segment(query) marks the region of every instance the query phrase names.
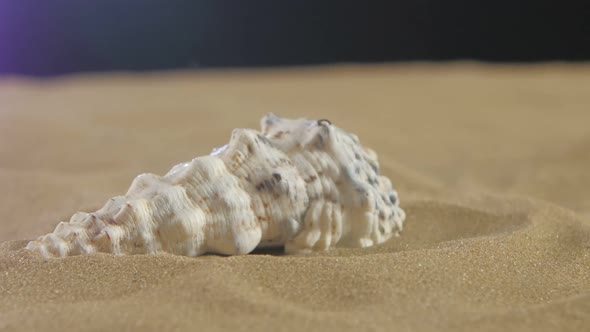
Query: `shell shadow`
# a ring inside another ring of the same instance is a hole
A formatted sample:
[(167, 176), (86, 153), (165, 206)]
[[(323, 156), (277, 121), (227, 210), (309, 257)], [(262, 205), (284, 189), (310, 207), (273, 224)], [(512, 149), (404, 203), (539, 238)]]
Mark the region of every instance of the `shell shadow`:
[(248, 255), (260, 255), (281, 256), (286, 256), (283, 245), (278, 247), (258, 248), (257, 248)]

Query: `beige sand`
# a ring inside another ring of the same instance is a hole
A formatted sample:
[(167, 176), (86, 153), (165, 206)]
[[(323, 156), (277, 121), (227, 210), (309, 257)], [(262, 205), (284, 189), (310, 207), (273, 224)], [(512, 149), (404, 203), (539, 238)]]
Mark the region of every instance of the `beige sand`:
[[(526, 67), (497, 67), (468, 64), (372, 67), (344, 67), (248, 72), (78, 76), (43, 81), (4, 79), (0, 85), (0, 242), (0, 279), (0, 330), (75, 331), (139, 330), (144, 331), (278, 330), (499, 331), (582, 331), (590, 327), (590, 65), (550, 65)], [(164, 173), (175, 163), (191, 159), (227, 142), (232, 127), (257, 127), (260, 116), (269, 111), (286, 116), (325, 118), (358, 134), (364, 143), (378, 151), (384, 173), (393, 179), (408, 217), (403, 237), (371, 249), (340, 249), (309, 256), (280, 256), (273, 252), (237, 257), (111, 256), (103, 254), (46, 261), (22, 249), (26, 240), (48, 232), (77, 210), (96, 210), (110, 197), (124, 192), (135, 175), (144, 172)]]

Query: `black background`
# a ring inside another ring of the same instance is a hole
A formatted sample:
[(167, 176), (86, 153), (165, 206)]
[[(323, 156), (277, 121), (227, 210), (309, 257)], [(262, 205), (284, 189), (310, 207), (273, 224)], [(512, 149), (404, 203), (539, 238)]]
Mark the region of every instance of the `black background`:
[(546, 1), (473, 1), (416, 0), (384, 1), (218, 1), (55, 0), (0, 0), (0, 73), (46, 76), (73, 72), (115, 70), (148, 70), (195, 67), (236, 67), (297, 65), (348, 62), (377, 62), (468, 59), (488, 61), (517, 62), (590, 59), (590, 12), (588, 2)]

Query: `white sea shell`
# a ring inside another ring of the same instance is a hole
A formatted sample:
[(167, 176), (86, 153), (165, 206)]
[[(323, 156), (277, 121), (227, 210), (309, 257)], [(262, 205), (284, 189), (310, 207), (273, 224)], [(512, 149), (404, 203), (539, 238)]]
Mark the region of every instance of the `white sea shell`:
[(328, 120), (283, 119), (269, 113), (261, 120), (262, 132), (241, 128), (233, 131), (229, 144), (213, 151), (211, 155), (196, 158), (189, 162), (176, 165), (165, 175), (143, 174), (137, 177), (126, 194), (110, 199), (103, 208), (93, 213), (78, 212), (72, 216), (69, 222), (60, 222), (53, 232), (28, 243), (27, 249), (41, 253), (44, 257), (57, 257), (104, 252), (116, 254), (150, 254), (165, 252), (179, 255), (196, 256), (209, 252), (229, 255), (246, 254), (258, 247), (284, 246), (287, 253), (305, 253), (337, 246), (368, 247), (385, 241), (402, 230), (405, 214), (399, 206), (398, 196), (389, 179), (379, 174), (379, 168), (375, 152), (362, 146), (356, 136), (332, 125)]

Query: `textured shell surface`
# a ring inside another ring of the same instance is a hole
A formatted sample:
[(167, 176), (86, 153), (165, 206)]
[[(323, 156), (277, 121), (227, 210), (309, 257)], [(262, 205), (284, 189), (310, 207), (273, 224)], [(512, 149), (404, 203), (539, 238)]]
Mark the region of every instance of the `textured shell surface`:
[(235, 128), (227, 145), (214, 149), (212, 153), (175, 166), (166, 175), (144, 174), (137, 176), (125, 195), (112, 198), (100, 209), (92, 213), (77, 212), (68, 222), (60, 222), (53, 232), (29, 242), (26, 248), (38, 252), (45, 257), (62, 257), (103, 252), (117, 255), (167, 253), (190, 256), (212, 253), (229, 255), (246, 254), (258, 247), (284, 246), (286, 253), (307, 253), (336, 246), (366, 247), (381, 243), (401, 232), (405, 215), (399, 204), (399, 197), (388, 178), (380, 174), (376, 152), (361, 145), (357, 136), (337, 127), (327, 120), (287, 119), (268, 113), (261, 121), (261, 131)]

